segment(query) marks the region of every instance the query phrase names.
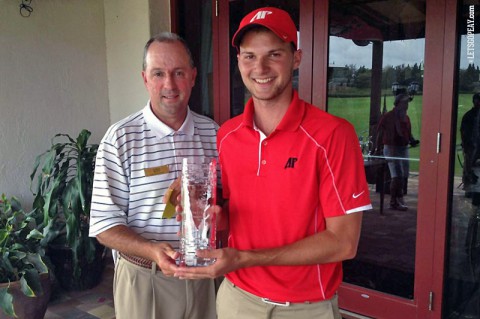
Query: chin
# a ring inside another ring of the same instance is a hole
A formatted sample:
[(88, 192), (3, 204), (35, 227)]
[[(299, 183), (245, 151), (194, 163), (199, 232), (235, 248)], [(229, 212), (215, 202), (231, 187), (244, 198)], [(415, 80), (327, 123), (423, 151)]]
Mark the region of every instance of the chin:
[(256, 91), (258, 92), (253, 92), (252, 95), (253, 96), (257, 99), (260, 100), (266, 100), (264, 101), (272, 100), (276, 99), (280, 94), (277, 93), (279, 92), (260, 92)]

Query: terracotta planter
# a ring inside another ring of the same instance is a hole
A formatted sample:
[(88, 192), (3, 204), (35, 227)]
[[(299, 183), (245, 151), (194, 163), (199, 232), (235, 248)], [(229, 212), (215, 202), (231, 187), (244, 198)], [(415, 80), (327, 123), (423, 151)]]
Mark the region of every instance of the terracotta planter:
[[(19, 319), (43, 319), (45, 315), (50, 298), (51, 292), (51, 283), (50, 278), (48, 274), (41, 274), (41, 282), (43, 290), (43, 294), (39, 296), (33, 298), (25, 296), (20, 289), (20, 285), (19, 281), (10, 283), (9, 291), (13, 296), (14, 309)], [(14, 318), (9, 316), (8, 316), (0, 310), (0, 319)], [(2, 283), (0, 286), (1, 288), (8, 286), (8, 283)]]

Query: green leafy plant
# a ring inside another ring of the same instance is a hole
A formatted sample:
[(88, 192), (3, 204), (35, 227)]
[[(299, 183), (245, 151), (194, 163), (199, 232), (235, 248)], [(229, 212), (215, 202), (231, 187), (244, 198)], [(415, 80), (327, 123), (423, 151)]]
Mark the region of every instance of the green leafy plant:
[(47, 274), (49, 271), (44, 259), (45, 253), (41, 243), (44, 236), (40, 230), (41, 226), (35, 211), (27, 213), (23, 210), (18, 200), (14, 197), (8, 199), (3, 193), (0, 200), (0, 283), (9, 283), (0, 288), (0, 307), (4, 313), (12, 317), (16, 317), (14, 306), (14, 297), (10, 291), (11, 287), (10, 283), (18, 281), (20, 285), (20, 288), (24, 295), (30, 297), (35, 297), (43, 294), (43, 291), (40, 278), (40, 274)]
[(94, 263), (99, 244), (96, 239), (88, 237), (91, 197), (92, 193), (95, 159), (99, 144), (89, 144), (88, 140), (91, 134), (88, 130), (83, 129), (75, 140), (67, 134), (56, 134), (52, 139), (51, 148), (36, 157), (33, 171), (30, 177), (32, 184), (32, 191), (35, 197), (33, 207), (43, 213), (44, 237), (43, 243), (50, 245), (62, 245), (70, 248), (72, 253), (73, 281), (78, 280), (82, 275), (82, 265)]

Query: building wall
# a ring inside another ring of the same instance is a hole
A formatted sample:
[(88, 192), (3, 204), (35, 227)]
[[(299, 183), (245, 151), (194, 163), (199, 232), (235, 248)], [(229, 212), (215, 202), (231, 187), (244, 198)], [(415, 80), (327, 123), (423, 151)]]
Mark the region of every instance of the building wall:
[(105, 0), (105, 29), (107, 52), (108, 78), (110, 109), (110, 121), (114, 123), (144, 106), (148, 99), (141, 75), (142, 67), (143, 49), (145, 42), (150, 38), (149, 23), (148, 0), (140, 0), (136, 1), (124, 0)]
[(106, 36), (109, 92), (110, 108), (110, 118), (113, 123), (136, 111), (147, 104), (148, 96), (141, 75), (144, 43), (153, 35), (161, 31), (170, 31), (170, 12), (168, 0), (159, 1), (139, 0), (135, 1), (127, 0), (104, 0), (105, 8), (105, 32)]
[(98, 143), (110, 124), (145, 105), (147, 96), (141, 77), (141, 64), (144, 44), (150, 36), (152, 25), (164, 25), (169, 19), (170, 10), (158, 10), (168, 7), (169, 0), (156, 1), (154, 9), (158, 12), (151, 17), (154, 21), (150, 21), (151, 6), (148, 0), (135, 1), (121, 0), (53, 0), (31, 1), (33, 11), (28, 19), (19, 15), (20, 0), (0, 0), (0, 193), (19, 197), (26, 208), (31, 207), (32, 198), (29, 177), (36, 156), (48, 148), (52, 137), (58, 133), (67, 133), (76, 136), (84, 127), (92, 132), (91, 142)]
[(156, 0), (149, 0), (149, 12), (150, 32), (152, 35), (164, 31), (171, 31), (170, 3), (170, 0), (164, 0), (160, 1)]
[(92, 132), (92, 141), (98, 142), (109, 123), (109, 112), (103, 2), (94, 0), (45, 0), (32, 2), (33, 11), (28, 19), (19, 15), (19, 5), (22, 1), (8, 0), (0, 0), (0, 188), (0, 192), (9, 196), (16, 195), (28, 208), (33, 197), (30, 191), (29, 175), (32, 169), (35, 157), (49, 147), (51, 138), (57, 133), (67, 133), (76, 136), (84, 127)]

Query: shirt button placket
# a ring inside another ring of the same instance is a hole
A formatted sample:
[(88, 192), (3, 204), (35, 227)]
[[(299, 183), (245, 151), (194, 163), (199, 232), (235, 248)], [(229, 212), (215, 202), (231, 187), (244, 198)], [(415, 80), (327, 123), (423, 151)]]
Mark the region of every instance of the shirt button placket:
[[(268, 143), (265, 139), (262, 143), (264, 149), (267, 145)], [(266, 159), (262, 159), (261, 163), (262, 165), (266, 165), (267, 162)], [(262, 153), (264, 153), (263, 151)]]

